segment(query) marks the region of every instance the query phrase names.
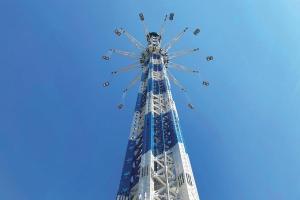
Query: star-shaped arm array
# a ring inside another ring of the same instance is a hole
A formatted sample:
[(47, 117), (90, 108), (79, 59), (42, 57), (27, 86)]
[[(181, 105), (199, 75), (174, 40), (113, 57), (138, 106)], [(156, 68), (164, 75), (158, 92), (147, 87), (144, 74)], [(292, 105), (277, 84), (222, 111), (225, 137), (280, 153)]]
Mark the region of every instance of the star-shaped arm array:
[[(162, 50), (166, 56), (165, 64), (167, 69), (172, 68), (184, 72), (198, 74), (200, 71), (185, 66), (180, 64), (174, 63), (173, 59), (191, 54), (199, 50), (199, 48), (190, 49), (174, 52), (168, 52), (183, 36), (187, 32), (188, 28), (186, 27), (166, 44)], [(136, 62), (127, 66), (121, 67), (116, 70), (110, 73), (115, 76), (122, 73), (126, 73), (132, 70), (137, 69), (141, 69), (143, 66), (140, 67), (141, 63), (140, 59), (141, 59), (140, 53), (129, 52), (117, 49), (110, 49), (102, 58), (105, 60), (110, 60), (113, 53), (130, 58), (136, 60)], [(125, 35), (129, 41), (131, 43), (139, 50), (143, 52), (147, 49), (144, 45), (128, 32), (124, 28), (114, 29), (114, 33), (118, 36)], [(194, 106), (190, 103), (190, 99), (188, 96), (186, 88), (171, 74), (170, 70), (167, 70), (167, 76), (170, 81), (177, 87), (182, 91), (186, 98), (189, 103), (187, 104), (190, 109), (194, 109)], [(140, 73), (132, 79), (122, 93), (122, 102), (118, 106), (119, 110), (123, 108), (125, 103), (125, 99), (128, 92), (138, 81), (140, 78)], [(160, 37), (164, 34), (167, 21), (173, 21), (174, 17), (174, 13), (171, 13), (167, 15), (166, 14), (160, 29), (159, 33)], [(148, 29), (146, 25), (145, 20), (143, 13), (139, 13), (139, 18), (143, 25), (145, 36), (147, 37), (148, 33)], [(197, 36), (200, 32), (200, 28), (196, 28), (193, 32), (193, 35)], [(110, 81), (103, 82), (103, 87), (110, 87)], [(208, 62), (214, 60), (213, 56), (207, 56), (206, 59)], [(209, 82), (205, 80), (201, 84), (206, 87), (209, 86)]]

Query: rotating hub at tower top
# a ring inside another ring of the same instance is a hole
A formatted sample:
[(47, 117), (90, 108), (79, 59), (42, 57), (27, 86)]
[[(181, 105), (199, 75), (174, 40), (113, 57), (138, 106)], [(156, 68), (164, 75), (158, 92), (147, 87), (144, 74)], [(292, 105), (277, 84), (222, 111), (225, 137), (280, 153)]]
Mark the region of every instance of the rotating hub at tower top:
[(141, 66), (146, 66), (149, 62), (149, 60), (151, 56), (151, 54), (156, 54), (161, 56), (163, 60), (163, 62), (166, 66), (168, 63), (168, 56), (166, 50), (165, 51), (162, 47), (161, 49), (161, 35), (155, 32), (151, 32), (147, 34), (147, 39), (148, 45), (146, 49), (141, 53), (140, 62), (143, 65)]

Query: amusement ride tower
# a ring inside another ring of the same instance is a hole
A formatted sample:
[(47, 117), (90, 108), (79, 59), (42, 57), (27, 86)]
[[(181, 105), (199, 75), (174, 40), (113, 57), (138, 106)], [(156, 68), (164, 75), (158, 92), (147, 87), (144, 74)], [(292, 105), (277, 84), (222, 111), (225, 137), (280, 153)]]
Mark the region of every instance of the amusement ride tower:
[[(159, 33), (153, 32), (148, 32), (145, 27), (145, 33), (147, 40), (147, 46), (145, 47), (127, 32), (123, 29), (116, 29), (115, 32), (119, 37), (123, 33), (139, 49), (141, 50), (141, 54), (137, 56), (133, 53), (112, 49), (110, 54), (104, 55), (102, 59), (109, 60), (111, 53), (116, 53), (134, 58), (138, 58), (138, 64), (129, 66), (116, 71), (112, 72), (113, 75), (138, 67), (141, 69), (141, 74), (138, 79), (136, 77), (124, 91), (124, 95), (134, 83), (140, 80), (140, 85), (136, 103), (132, 125), (130, 132), (120, 183), (116, 199), (119, 200), (199, 200), (196, 184), (188, 155), (185, 148), (181, 131), (178, 114), (175, 105), (170, 88), (170, 81), (172, 81), (184, 91), (184, 89), (170, 72), (168, 68), (172, 66), (177, 69), (194, 73), (199, 72), (171, 62), (175, 57), (186, 55), (199, 49), (194, 49), (172, 53), (169, 53), (170, 48), (180, 39), (187, 30), (187, 27), (166, 45), (162, 48), (161, 39), (164, 29), (164, 24)], [(164, 22), (168, 20), (173, 20), (174, 14), (166, 15)], [(193, 33), (196, 35), (201, 31), (197, 28)], [(141, 12), (140, 19), (144, 23), (144, 17)], [(104, 87), (110, 86), (108, 81), (103, 84)], [(193, 105), (189, 103), (187, 107), (194, 109)], [(202, 85), (207, 86), (208, 82), (204, 81)], [(121, 104), (117, 107), (120, 109), (125, 105)], [(207, 60), (213, 60), (210, 55)]]

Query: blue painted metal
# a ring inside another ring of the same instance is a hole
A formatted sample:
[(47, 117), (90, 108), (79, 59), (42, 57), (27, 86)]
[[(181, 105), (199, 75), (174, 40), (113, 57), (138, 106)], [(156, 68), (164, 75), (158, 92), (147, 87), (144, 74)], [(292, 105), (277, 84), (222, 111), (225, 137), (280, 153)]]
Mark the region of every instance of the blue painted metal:
[(145, 115), (145, 121), (143, 133), (143, 154), (147, 153), (148, 151), (153, 149), (154, 145), (154, 117), (152, 113), (151, 112)]
[(137, 100), (135, 108), (135, 111), (141, 112), (143, 107), (146, 105), (147, 91), (148, 90), (143, 91), (142, 93), (138, 93)]
[[(182, 143), (183, 141), (179, 124), (179, 120), (177, 116), (176, 110), (172, 109), (165, 113), (157, 114), (151, 111), (150, 98), (152, 94), (157, 95), (159, 94), (166, 95), (167, 91), (170, 91), (170, 83), (165, 73), (163, 64), (155, 64), (151, 61), (161, 59), (161, 56), (157, 54), (152, 54), (148, 63), (146, 72), (141, 75), (141, 82), (147, 83), (147, 87), (138, 93), (135, 109), (135, 111), (140, 113), (148, 107), (149, 112), (144, 115), (144, 125), (142, 130), (142, 134), (139, 134), (139, 137), (134, 140), (129, 139), (120, 183), (118, 193), (118, 195), (122, 195), (126, 197), (130, 197), (130, 190), (138, 183), (139, 179), (141, 156), (149, 151), (155, 156), (160, 154), (175, 146), (178, 142)], [(164, 76), (162, 80), (153, 80), (152, 71), (164, 73)]]
[(118, 194), (121, 194), (125, 196), (128, 196), (130, 192), (131, 187), (130, 182), (131, 176), (132, 178), (132, 173), (133, 169), (132, 168), (132, 163), (136, 161), (134, 159), (135, 141), (129, 140), (126, 154), (123, 168), (122, 173), (119, 189)]

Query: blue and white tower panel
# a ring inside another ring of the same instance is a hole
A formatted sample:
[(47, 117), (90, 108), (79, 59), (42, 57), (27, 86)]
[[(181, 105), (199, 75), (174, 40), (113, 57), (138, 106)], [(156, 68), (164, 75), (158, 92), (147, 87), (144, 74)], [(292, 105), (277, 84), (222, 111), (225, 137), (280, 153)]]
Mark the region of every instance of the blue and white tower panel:
[(166, 49), (160, 47), (161, 35), (151, 31), (147, 36), (148, 45), (142, 53), (140, 60), (142, 71), (139, 90), (131, 130), (128, 140), (128, 144), (118, 192), (116, 199), (119, 200), (199, 200), (199, 197), (189, 158), (185, 148), (180, 126), (178, 114), (172, 96), (169, 79), (167, 74), (169, 58)]

